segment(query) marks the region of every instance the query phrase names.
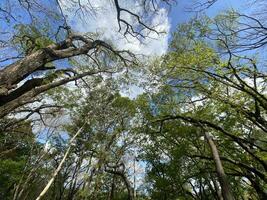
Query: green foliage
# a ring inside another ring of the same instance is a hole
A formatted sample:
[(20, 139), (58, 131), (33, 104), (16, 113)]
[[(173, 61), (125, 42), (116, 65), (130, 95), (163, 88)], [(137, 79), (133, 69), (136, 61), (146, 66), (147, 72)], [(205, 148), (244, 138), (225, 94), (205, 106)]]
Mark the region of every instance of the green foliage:
[[(14, 128), (11, 130), (0, 131), (0, 198), (13, 199), (11, 195), (14, 188), (21, 180), (25, 174), (24, 170), (27, 162), (27, 157), (31, 154), (30, 150), (34, 142), (34, 136), (32, 133), (29, 120), (25, 122), (18, 123), (16, 128)], [(0, 121), (7, 124), (16, 120), (4, 119)]]
[[(255, 116), (255, 112), (266, 112), (265, 101), (257, 104), (259, 92), (258, 87), (265, 87), (260, 84), (261, 79), (256, 77), (252, 86), (254, 73), (260, 76), (260, 72), (251, 70), (255, 67), (255, 59), (245, 60), (249, 57), (234, 57), (230, 61), (215, 51), (221, 47), (219, 43), (210, 43), (203, 38), (212, 32), (210, 32), (214, 22), (219, 23), (220, 27), (226, 31), (235, 28), (237, 17), (236, 13), (230, 12), (211, 20), (207, 19), (206, 23), (192, 22), (180, 26), (171, 43), (171, 49), (163, 59), (160, 70), (153, 70), (153, 72), (165, 70), (161, 80), (162, 88), (155, 94), (146, 94), (138, 98), (137, 104), (148, 126), (139, 133), (146, 132), (150, 144), (143, 144), (143, 151), (142, 158), (148, 165), (146, 181), (148, 190), (153, 199), (193, 199), (198, 198), (213, 199), (217, 197), (213, 183), (219, 183), (216, 174), (211, 152), (207, 145), (203, 133), (203, 129), (211, 134), (218, 148), (221, 159), (233, 191), (235, 198), (248, 197), (255, 199), (262, 198), (265, 194), (264, 189), (267, 181), (252, 173), (256, 169), (266, 178), (266, 165), (259, 163), (264, 163), (266, 158), (266, 145), (259, 141), (266, 141), (266, 130), (260, 126), (259, 116)], [(198, 123), (185, 120), (181, 117), (189, 117), (195, 119)], [(175, 119), (160, 120), (170, 116), (182, 116)], [(256, 181), (257, 186), (244, 183), (244, 179), (250, 182)], [(231, 35), (229, 39), (232, 44), (236, 42), (235, 36)], [(263, 127), (266, 120), (262, 119)], [(254, 86), (256, 81), (259, 86)], [(203, 121), (208, 122), (203, 125)]]
[[(125, 178), (133, 186), (133, 172), (136, 162), (141, 161), (141, 166), (146, 168), (142, 185), (135, 188), (139, 200), (152, 199), (166, 200), (205, 199), (220, 199), (221, 183), (214, 158), (214, 152), (207, 140), (209, 134), (219, 153), (219, 157), (232, 190), (233, 196), (237, 199), (264, 199), (267, 178), (266, 173), (267, 150), (266, 117), (267, 104), (265, 86), (266, 81), (262, 71), (257, 68), (259, 62), (254, 58), (232, 55), (231, 61), (219, 52), (226, 49), (225, 36), (231, 46), (239, 41), (236, 35), (230, 34), (232, 29), (238, 28), (238, 16), (233, 10), (211, 19), (204, 16), (181, 25), (173, 35), (169, 52), (160, 58), (155, 58), (148, 67), (135, 73), (123, 71), (121, 60), (116, 56), (104, 50), (97, 57), (99, 65), (90, 62), (85, 58), (69, 60), (68, 64), (76, 69), (80, 73), (97, 69), (110, 70), (114, 68), (114, 72), (126, 72), (120, 77), (100, 74), (79, 80), (72, 84), (55, 88), (44, 95), (48, 102), (52, 102), (64, 108), (61, 113), (51, 114), (52, 118), (59, 117), (63, 122), (47, 129), (53, 129), (51, 136), (47, 140), (52, 149), (40, 149), (46, 145), (37, 143), (32, 131), (32, 122), (18, 123), (20, 126), (10, 126), (12, 119), (2, 119), (0, 135), (0, 198), (11, 199), (16, 187), (20, 189), (25, 199), (35, 199), (44, 187), (59, 164), (69, 146), (71, 147), (70, 153), (45, 198), (49, 199), (106, 199), (113, 194), (113, 199), (119, 200), (128, 199)], [(35, 25), (16, 25), (17, 35), (12, 42), (25, 54), (33, 52), (52, 44), (48, 36), (49, 27), (46, 23), (40, 30)], [(141, 72), (147, 73), (147, 77), (158, 77), (153, 92), (145, 92), (134, 100), (121, 96), (120, 92), (123, 85), (134, 82), (132, 77)], [(45, 75), (47, 84), (67, 74), (51, 71)], [(82, 126), (82, 131), (70, 145), (68, 142)], [(216, 34), (218, 42), (207, 40)], [(116, 173), (109, 172), (108, 168), (112, 168)], [(15, 147), (15, 151), (7, 151)], [(122, 168), (121, 162), (127, 166)]]
[(38, 51), (36, 50), (44, 48), (53, 43), (53, 42), (52, 38), (51, 40), (48, 33), (50, 28), (48, 23), (45, 23), (41, 25), (32, 24), (26, 25), (28, 24), (16, 24), (14, 28), (17, 33), (14, 37), (12, 41), (14, 45), (18, 46), (18, 50), (22, 53), (29, 54), (27, 53)]
[(15, 184), (19, 182), (22, 177), (25, 164), (26, 160), (23, 158), (16, 158), (16, 160), (8, 159), (6, 159), (0, 160), (0, 184), (0, 197), (8, 199), (10, 195), (10, 190), (11, 192), (15, 185)]

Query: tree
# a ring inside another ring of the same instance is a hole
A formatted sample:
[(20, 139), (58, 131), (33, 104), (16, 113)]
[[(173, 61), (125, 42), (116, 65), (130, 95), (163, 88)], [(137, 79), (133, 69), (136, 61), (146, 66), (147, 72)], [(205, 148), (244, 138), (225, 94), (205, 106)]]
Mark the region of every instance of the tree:
[[(1, 165), (0, 169), (1, 173), (0, 180), (1, 178), (1, 185), (0, 196), (2, 199), (11, 197), (11, 192), (16, 185), (19, 181), (24, 175), (24, 169), (28, 159), (27, 157), (30, 156), (32, 148), (38, 145), (34, 141), (34, 136), (31, 130), (30, 122), (27, 121), (22, 124), (11, 131), (5, 132), (1, 131), (1, 140), (0, 151)], [(17, 137), (11, 137), (11, 135), (15, 136)]]
[[(231, 199), (248, 195), (245, 191), (249, 190), (241, 182), (242, 178), (249, 180), (248, 184), (257, 194), (260, 199), (267, 198), (263, 188), (266, 184), (266, 161), (265, 156), (266, 152), (265, 125), (265, 119), (260, 113), (265, 113), (264, 98), (265, 85), (261, 83), (263, 75), (258, 62), (251, 58), (234, 54), (227, 45), (228, 41), (234, 42), (233, 38), (218, 38), (219, 43), (210, 42), (206, 39), (215, 32), (208, 27), (213, 27), (212, 20), (204, 18), (205, 24), (193, 21), (180, 27), (174, 37), (171, 45), (172, 49), (166, 56), (159, 67), (162, 89), (155, 95), (148, 95), (145, 100), (146, 104), (142, 101), (140, 110), (142, 110), (147, 119), (149, 138), (153, 144), (144, 147), (144, 151), (151, 146), (160, 146), (159, 157), (155, 155), (149, 156), (149, 161), (152, 165), (151, 173), (157, 173), (156, 177), (160, 177), (169, 182), (172, 178), (168, 179), (166, 173), (172, 173), (173, 168), (169, 168), (170, 172), (163, 166), (174, 166), (178, 163), (173, 162), (175, 156), (172, 152), (172, 147), (192, 139), (187, 137), (179, 137), (185, 130), (177, 132), (173, 130), (184, 126), (189, 127), (193, 126), (198, 129), (197, 137), (205, 137), (210, 147), (212, 157), (206, 154), (197, 147), (187, 153), (180, 149), (182, 156), (188, 157), (190, 161), (197, 158), (205, 161), (215, 161), (218, 180), (223, 191), (222, 194), (224, 199)], [(175, 194), (176, 189), (168, 191), (165, 186), (160, 187), (162, 199), (175, 198), (182, 194), (187, 195), (182, 192)], [(215, 198), (220, 198), (218, 189), (215, 188), (216, 183), (213, 178), (212, 186), (207, 186), (212, 191), (217, 191)], [(215, 51), (220, 48), (228, 49), (228, 57)], [(193, 194), (186, 190), (184, 192), (192, 198), (198, 198), (198, 191)], [(183, 188), (190, 179), (183, 182), (178, 180), (175, 184)], [(215, 174), (211, 173), (208, 177), (203, 178), (209, 180), (204, 184), (209, 184)], [(237, 184), (232, 177), (242, 177)], [(192, 190), (200, 187), (191, 182)], [(200, 174), (204, 176), (200, 166), (196, 166)], [(156, 180), (159, 185), (161, 181), (152, 176), (152, 182)], [(170, 129), (169, 124), (172, 119), (174, 128)], [(190, 166), (190, 162), (185, 159), (184, 163)], [(183, 164), (175, 169), (184, 169)], [(210, 198), (206, 191), (205, 198)], [(168, 148), (170, 142), (175, 144)], [(253, 175), (256, 169), (258, 175)], [(168, 196), (173, 194), (177, 196), (172, 197)], [(215, 20), (221, 20), (218, 16)], [(194, 182), (198, 179), (194, 176)], [(256, 196), (252, 192), (250, 196)], [(197, 153), (190, 154), (196, 150)], [(178, 121), (183, 121), (181, 125)], [(188, 145), (184, 148), (189, 149)], [(234, 184), (236, 189), (232, 188)], [(231, 186), (233, 194), (231, 195)], [(172, 134), (171, 136), (164, 134)]]
[[(70, 91), (66, 95), (63, 103), (60, 98), (57, 100), (70, 110), (72, 120), (70, 125), (66, 126), (65, 130), (71, 138), (67, 145), (59, 152), (56, 165), (51, 169), (52, 175), (46, 177), (47, 184), (38, 197), (39, 199), (44, 198), (72, 198), (76, 197), (83, 198), (105, 198), (110, 194), (115, 199), (120, 198), (118, 194), (122, 193), (129, 199), (133, 199), (133, 191), (132, 184), (128, 176), (128, 161), (124, 158), (128, 153), (128, 149), (132, 143), (132, 139), (126, 140), (120, 143), (121, 138), (129, 137), (125, 134), (130, 134), (131, 120), (135, 113), (135, 108), (132, 102), (127, 98), (120, 96), (116, 88), (113, 87), (116, 85), (111, 79), (105, 81), (102, 86), (95, 87), (87, 94), (88, 84), (84, 82), (84, 84), (81, 88)], [(84, 91), (77, 98), (81, 101), (77, 104), (73, 94), (77, 94), (78, 89)], [(62, 193), (55, 192), (58, 188), (62, 188)], [(75, 131), (80, 127), (82, 127), (79, 132)], [(69, 98), (68, 102), (65, 98)], [(77, 159), (79, 160), (73, 163)]]
[[(17, 200), (24, 199), (68, 199), (107, 199), (111, 200), (118, 199), (143, 200), (154, 199), (219, 199), (266, 199), (267, 176), (266, 143), (267, 122), (266, 117), (267, 102), (266, 95), (266, 72), (261, 54), (257, 57), (253, 53), (265, 45), (265, 27), (263, 22), (255, 17), (241, 14), (231, 10), (212, 18), (202, 16), (180, 25), (173, 34), (168, 51), (165, 55), (140, 61), (138, 56), (127, 50), (119, 49), (115, 44), (96, 33), (77, 33), (65, 12), (74, 13), (79, 20), (87, 20), (88, 14), (96, 16), (100, 11), (93, 1), (60, 0), (48, 2), (40, 2), (20, 0), (14, 1), (5, 0), (1, 4), (0, 15), (4, 25), (1, 30), (0, 43), (3, 54), (0, 61), (2, 65), (0, 73), (0, 135), (1, 181), (0, 198)], [(101, 5), (103, 9), (108, 7), (114, 10), (118, 31), (125, 39), (134, 38), (142, 41), (152, 32), (160, 34), (152, 19), (161, 8), (173, 1), (136, 1), (136, 9), (132, 8), (123, 1), (113, 0)], [(121, 91), (137, 80), (133, 79), (142, 75), (146, 77), (139, 86), (144, 88), (143, 94), (134, 99), (123, 96)], [(199, 9), (208, 7), (217, 1), (210, 1), (200, 5)], [(138, 173), (138, 166), (143, 169)]]
[[(3, 64), (0, 74), (0, 81), (1, 117), (4, 117), (19, 107), (32, 102), (37, 95), (71, 81), (74, 81), (83, 77), (106, 72), (106, 70), (98, 69), (96, 60), (104, 54), (116, 56), (125, 66), (129, 65), (133, 56), (130, 52), (122, 50), (115, 50), (112, 45), (95, 37), (74, 33), (69, 26), (62, 9), (63, 2), (59, 1), (53, 2), (53, 8), (59, 9), (60, 13), (53, 13), (45, 2), (41, 3), (24, 1), (18, 1), (11, 9), (9, 0), (2, 2), (3, 6), (0, 13), (3, 17), (2, 20), (5, 26), (15, 34), (6, 36), (3, 31), (3, 51), (7, 51), (13, 48), (11, 53), (16, 55), (14, 56), (9, 55), (1, 60)], [(123, 7), (119, 1), (115, 0), (111, 2), (115, 7), (119, 29), (125, 35), (129, 34), (133, 37), (146, 37), (145, 30), (157, 32), (154, 27), (150, 27), (149, 16), (156, 14), (156, 11), (160, 5), (161, 1), (140, 1), (140, 5), (144, 14), (144, 18), (130, 10)], [(81, 72), (77, 71), (72, 67), (62, 69), (62, 66), (57, 66), (54, 61), (67, 59), (82, 55), (87, 58), (87, 62), (93, 65), (92, 69)], [(91, 6), (90, 1), (83, 5), (78, 1), (69, 0), (68, 2), (74, 5), (77, 9), (72, 12), (82, 12), (86, 9), (96, 12)], [(43, 27), (42, 25), (44, 21), (43, 16), (50, 16), (49, 20), (56, 20), (56, 28), (48, 27), (46, 23)], [(20, 18), (11, 11), (13, 7), (19, 9), (18, 13), (28, 15), (20, 24), (16, 18)], [(128, 15), (136, 21), (135, 25), (124, 19), (124, 15)], [(42, 77), (28, 78), (34, 76), (37, 72), (42, 74)], [(57, 39), (60, 35), (62, 39), (59, 43)], [(30, 24), (27, 23), (27, 17), (30, 17)], [(39, 13), (39, 10), (44, 11)], [(163, 1), (167, 3), (170, 1)]]

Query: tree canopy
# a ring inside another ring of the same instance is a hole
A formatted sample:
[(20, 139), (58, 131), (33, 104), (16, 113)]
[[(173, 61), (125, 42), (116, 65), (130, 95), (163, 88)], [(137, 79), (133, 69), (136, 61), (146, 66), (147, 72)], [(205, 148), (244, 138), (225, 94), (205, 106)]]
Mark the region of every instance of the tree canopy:
[[(250, 13), (242, 13), (233, 9), (218, 13), (213, 18), (205, 13), (219, 1), (201, 1), (191, 2), (189, 10), (197, 14), (185, 23), (180, 23), (170, 37), (167, 50), (164, 54), (152, 55), (138, 53), (135, 48), (130, 48), (133, 42), (145, 46), (148, 39), (156, 40), (166, 33), (157, 17), (174, 8), (179, 1), (167, 0), (142, 0), (134, 1), (106, 0), (102, 1), (78, 0), (50, 0), (46, 1), (14, 0), (2, 0), (0, 4), (0, 148), (0, 199), (7, 200), (43, 199), (52, 200), (181, 200), (234, 200), (267, 199), (267, 82), (265, 53), (264, 49), (267, 41), (266, 2), (259, 0), (251, 1), (250, 5), (258, 8)], [(107, 36), (108, 29), (99, 30), (88, 27), (93, 19), (98, 24), (116, 22), (111, 38)], [(105, 12), (112, 13), (113, 18), (102, 20), (101, 16)], [(84, 27), (77, 26), (78, 20)]]

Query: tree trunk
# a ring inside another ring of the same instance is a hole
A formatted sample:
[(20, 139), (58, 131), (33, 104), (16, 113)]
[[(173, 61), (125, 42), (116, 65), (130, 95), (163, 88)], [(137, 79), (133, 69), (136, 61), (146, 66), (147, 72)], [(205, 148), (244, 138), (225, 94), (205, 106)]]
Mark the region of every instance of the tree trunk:
[(116, 177), (117, 176), (113, 175), (111, 187), (108, 197), (108, 200), (114, 200), (115, 188), (116, 184), (115, 186), (115, 181)]
[(126, 199), (130, 200), (134, 200), (134, 191), (132, 187), (130, 182), (125, 174), (125, 172), (123, 171), (116, 170), (116, 168), (113, 170), (107, 169), (106, 167), (105, 171), (112, 174), (117, 175), (121, 177), (126, 187), (128, 194), (128, 198)]
[(40, 200), (47, 192), (53, 183), (56, 177), (62, 168), (64, 163), (66, 160), (70, 152), (72, 143), (75, 139), (81, 132), (83, 130), (84, 124), (76, 133), (71, 139), (69, 143), (69, 146), (66, 152), (65, 153), (63, 158), (57, 168), (53, 174), (51, 179), (49, 181), (45, 187), (36, 199), (36, 200)]
[(213, 140), (209, 134), (205, 130), (205, 138), (206, 138), (211, 150), (214, 161), (215, 162), (217, 175), (219, 180), (222, 192), (223, 199), (226, 200), (234, 200), (234, 198), (231, 191), (230, 185), (228, 181), (227, 177), (224, 171), (220, 158), (218, 150)]

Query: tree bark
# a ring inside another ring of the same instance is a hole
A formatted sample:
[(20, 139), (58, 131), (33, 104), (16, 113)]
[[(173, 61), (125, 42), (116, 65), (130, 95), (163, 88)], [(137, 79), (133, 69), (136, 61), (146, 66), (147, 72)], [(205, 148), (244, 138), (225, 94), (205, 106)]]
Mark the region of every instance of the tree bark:
[[(114, 50), (111, 46), (104, 42), (105, 41), (97, 40), (91, 41), (81, 35), (72, 35), (65, 40), (59, 43), (50, 45), (45, 48), (40, 49), (13, 63), (0, 70), (0, 118), (1, 118), (8, 114), (18, 107), (26, 104), (32, 101), (33, 97), (52, 88), (59, 86), (73, 80), (76, 80), (83, 77), (85, 74), (66, 78), (62, 80), (53, 82), (49, 81), (51, 83), (47, 85), (47, 80), (43, 80), (43, 78), (38, 78), (26, 81), (20, 88), (16, 85), (25, 79), (30, 75), (37, 71), (42, 70), (47, 70), (56, 69), (53, 67), (46, 67), (45, 65), (53, 61), (72, 57), (80, 55), (85, 55), (91, 50), (97, 48), (101, 46), (110, 51), (114, 53), (123, 60), (122, 56), (120, 54), (122, 51), (119, 52)], [(72, 43), (76, 41), (80, 41), (84, 44), (79, 47), (75, 47)], [(53, 72), (54, 75), (57, 72)]]
[(206, 138), (212, 153), (213, 158), (215, 163), (217, 175), (219, 180), (222, 192), (223, 199), (226, 200), (234, 200), (233, 194), (232, 194), (230, 185), (227, 178), (226, 174), (225, 174), (223, 166), (220, 158), (218, 150), (214, 142), (209, 133), (205, 131), (205, 138)]
[[(92, 49), (96, 48), (99, 45), (108, 45), (103, 42), (98, 40), (93, 41), (93, 42), (86, 39), (82, 36), (73, 36), (61, 42), (61, 43), (49, 45), (48, 47), (40, 49), (33, 53), (20, 60), (5, 67), (4, 69), (0, 70), (0, 96), (7, 95), (9, 90), (15, 88), (17, 83), (18, 83), (24, 79), (29, 75), (38, 70), (42, 70), (46, 64), (53, 61), (71, 57), (88, 53)], [(74, 48), (72, 43), (76, 40), (82, 40), (85, 44), (78, 48)]]
[(113, 175), (111, 186), (111, 188), (108, 196), (108, 200), (114, 200), (115, 188), (116, 187), (115, 182), (116, 177), (117, 176)]
[(2, 118), (7, 115), (13, 111), (17, 108), (24, 105), (32, 102), (35, 101), (34, 97), (44, 92), (62, 85), (67, 83), (81, 78), (87, 76), (96, 74), (100, 72), (101, 71), (93, 72), (89, 71), (91, 72), (85, 72), (81, 74), (76, 75), (71, 77), (66, 78), (43, 85), (40, 86), (36, 88), (34, 88), (20, 96), (2, 106), (0, 106), (0, 118)]

